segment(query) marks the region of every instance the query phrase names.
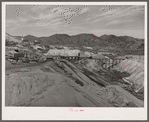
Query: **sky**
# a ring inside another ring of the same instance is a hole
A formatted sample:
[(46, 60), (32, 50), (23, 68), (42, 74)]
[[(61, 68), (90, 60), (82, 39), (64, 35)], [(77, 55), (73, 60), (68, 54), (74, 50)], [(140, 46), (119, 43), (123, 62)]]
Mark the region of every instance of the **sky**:
[(31, 35), (39, 37), (45, 36), (49, 36), (55, 34), (64, 34), (73, 35), (81, 33), (91, 33), (97, 35), (95, 36), (100, 36), (105, 34), (110, 35), (108, 34), (113, 34), (119, 36), (125, 36), (123, 35), (131, 36), (137, 38), (144, 38), (145, 10), (145, 6), (141, 5), (7, 5), (6, 8), (6, 32), (14, 36), (22, 36)]

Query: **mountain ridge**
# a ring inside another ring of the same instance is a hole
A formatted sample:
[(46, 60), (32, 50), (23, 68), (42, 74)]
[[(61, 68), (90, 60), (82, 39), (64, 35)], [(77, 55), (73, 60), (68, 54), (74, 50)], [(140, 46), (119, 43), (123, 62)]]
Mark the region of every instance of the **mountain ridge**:
[(50, 45), (54, 45), (71, 46), (83, 48), (81, 47), (86, 46), (93, 47), (95, 51), (100, 51), (101, 49), (111, 51), (115, 51), (122, 52), (128, 54), (126, 53), (131, 53), (144, 54), (144, 39), (140, 39), (129, 36), (122, 36), (110, 35), (106, 35), (106, 34), (99, 37), (93, 34), (87, 33), (80, 33), (82, 34), (71, 35), (71, 36), (67, 34), (56, 34), (46, 37), (38, 37), (31, 35), (24, 36), (25, 41), (26, 40), (28, 40), (31, 42), (35, 40), (41, 41), (40, 42), (43, 46)]

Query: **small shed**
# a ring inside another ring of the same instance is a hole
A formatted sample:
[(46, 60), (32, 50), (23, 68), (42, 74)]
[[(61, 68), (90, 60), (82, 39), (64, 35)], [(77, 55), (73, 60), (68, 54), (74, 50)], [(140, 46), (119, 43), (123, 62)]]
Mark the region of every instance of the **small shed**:
[(38, 40), (34, 40), (34, 44), (36, 45), (40, 44), (40, 41)]
[(25, 53), (14, 53), (14, 60), (18, 61), (19, 59), (25, 56)]
[(22, 43), (24, 45), (29, 45), (30, 44), (29, 40), (23, 40)]
[(88, 55), (83, 52), (79, 52), (78, 55), (79, 57), (83, 58), (90, 57)]
[(53, 59), (53, 56), (51, 55), (46, 55), (46, 58), (49, 59)]

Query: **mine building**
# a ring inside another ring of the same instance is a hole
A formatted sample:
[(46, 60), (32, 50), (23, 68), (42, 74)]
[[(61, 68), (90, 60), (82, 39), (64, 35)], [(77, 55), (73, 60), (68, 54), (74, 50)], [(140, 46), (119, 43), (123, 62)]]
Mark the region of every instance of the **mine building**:
[(21, 60), (19, 59), (25, 57), (25, 53), (14, 53), (14, 60), (19, 61), (17, 60)]
[(36, 40), (34, 42), (35, 45), (39, 45), (40, 43), (40, 41)]
[(86, 58), (90, 57), (90, 56), (81, 51), (81, 52), (78, 53), (78, 57), (82, 58)]
[(22, 41), (22, 45), (26, 46), (24, 45), (30, 45), (30, 44), (29, 40), (24, 40)]

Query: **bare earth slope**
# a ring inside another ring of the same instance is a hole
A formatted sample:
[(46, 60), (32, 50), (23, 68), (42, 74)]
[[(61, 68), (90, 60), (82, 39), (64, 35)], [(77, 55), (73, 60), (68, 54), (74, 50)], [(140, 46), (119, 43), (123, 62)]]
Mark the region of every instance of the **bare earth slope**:
[(137, 60), (139, 59), (127, 59), (121, 62), (121, 63), (116, 66), (115, 65), (115, 69), (123, 72), (124, 71), (129, 73), (132, 74), (128, 77), (123, 78), (124, 80), (132, 84), (133, 86), (134, 84), (134, 89), (137, 91), (138, 90), (144, 86), (144, 64), (141, 62)]
[(9, 34), (6, 33), (6, 39), (7, 41), (11, 41), (19, 43), (21, 41), (19, 40), (18, 39), (14, 37)]
[(114, 106), (121, 107), (138, 106), (140, 107), (144, 106), (142, 101), (137, 99), (127, 92), (122, 90), (123, 89), (116, 85), (108, 85), (105, 87), (98, 85), (89, 78), (84, 74), (81, 71), (81, 70), (76, 67), (72, 63), (68, 62), (58, 62), (60, 61), (55, 62), (51, 61), (38, 66), (29, 67), (23, 68), (16, 68), (11, 70), (7, 70), (6, 73), (6, 106), (46, 106), (59, 107), (57, 106), (66, 107), (110, 107)]

